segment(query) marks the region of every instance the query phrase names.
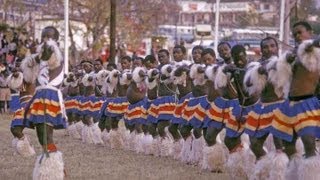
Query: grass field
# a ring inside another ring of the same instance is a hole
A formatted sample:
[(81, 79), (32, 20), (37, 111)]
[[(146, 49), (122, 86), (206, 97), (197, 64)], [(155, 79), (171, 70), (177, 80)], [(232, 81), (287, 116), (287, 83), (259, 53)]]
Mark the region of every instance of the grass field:
[[(57, 147), (62, 151), (67, 173), (66, 179), (74, 180), (85, 179), (83, 180), (118, 179), (124, 180), (141, 179), (181, 179), (185, 180), (192, 179), (205, 179), (216, 180), (227, 179), (227, 174), (219, 174), (201, 171), (199, 167), (184, 164), (171, 158), (148, 156), (120, 150), (112, 150), (102, 146), (84, 144), (79, 140), (72, 139), (71, 137), (67, 136), (64, 130), (54, 131), (54, 137)], [(17, 155), (13, 155), (13, 150), (11, 146), (11, 142), (13, 137), (10, 132), (9, 128), (11, 120), (11, 115), (5, 115), (1, 114), (0, 119), (0, 179), (13, 180), (28, 180), (32, 179), (32, 172), (36, 157), (27, 158), (23, 158)], [(41, 152), (40, 146), (37, 140), (35, 130), (25, 129), (24, 133), (30, 137), (38, 156)]]

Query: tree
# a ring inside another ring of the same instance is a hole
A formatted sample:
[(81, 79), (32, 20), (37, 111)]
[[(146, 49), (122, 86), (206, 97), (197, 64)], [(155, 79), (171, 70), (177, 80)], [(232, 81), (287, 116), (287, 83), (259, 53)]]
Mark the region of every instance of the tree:
[[(172, 17), (176, 17), (179, 11), (179, 6), (177, 1), (169, 0), (137, 0), (133, 1), (129, 0), (117, 0), (117, 17), (116, 21), (117, 35), (117, 39), (118, 45), (123, 43), (128, 44), (134, 49), (138, 48), (142, 39), (147, 36), (151, 36), (158, 26), (162, 24), (166, 24)], [(87, 40), (87, 47), (92, 52), (94, 57), (98, 54), (98, 52), (109, 40), (108, 31), (109, 33), (110, 13), (110, 1), (102, 0), (69, 0), (70, 4), (69, 11), (71, 20), (83, 23), (86, 28), (82, 28), (70, 23), (69, 32), (71, 43), (71, 52), (72, 57), (76, 57), (77, 51), (75, 42), (71, 35), (75, 34), (78, 30), (84, 32), (84, 35)], [(49, 18), (54, 21), (59, 21), (63, 20), (64, 14), (63, 0), (47, 0), (46, 3), (42, 4), (37, 11), (41, 12), (43, 18), (51, 17)], [(21, 4), (22, 0), (1, 0), (8, 10), (13, 5)], [(23, 10), (29, 10), (21, 7), (21, 14)]]
[(303, 20), (308, 21), (308, 18), (311, 16), (318, 16), (317, 21), (313, 22), (311, 21), (310, 23), (313, 28), (315, 34), (319, 34), (320, 32), (320, 27), (319, 23), (320, 17), (320, 9), (317, 5), (317, 0), (306, 0), (296, 1), (297, 0), (293, 1), (292, 2), (290, 14), (290, 24), (294, 24), (295, 22)]
[[(73, 24), (69, 23), (69, 35), (71, 44), (70, 45), (71, 50), (70, 52), (72, 58), (76, 58), (77, 61), (79, 57), (79, 53), (76, 48), (76, 44), (73, 38), (73, 34), (77, 32), (82, 32), (87, 42), (87, 46), (88, 50), (92, 56), (91, 58), (95, 58), (98, 54), (98, 52), (103, 46), (106, 41), (107, 36), (107, 29), (109, 25), (109, 11), (110, 13), (109, 7), (110, 5), (108, 1), (102, 0), (97, 0), (93, 1), (87, 0), (69, 0), (69, 12), (70, 20), (76, 21), (80, 22), (84, 24), (86, 28), (84, 29)], [(42, 11), (45, 12), (45, 16), (49, 15), (54, 18), (58, 20), (63, 20), (64, 13), (63, 0), (48, 0), (48, 3), (43, 7)]]
[(167, 0), (136, 0), (134, 1), (124, 1), (120, 4), (119, 9), (120, 9), (118, 17), (118, 24), (117, 26), (120, 31), (120, 41), (124, 43), (129, 44), (133, 51), (137, 50), (139, 47), (142, 39), (147, 36), (151, 36), (158, 26), (162, 24), (166, 24), (172, 18), (176, 17), (179, 12), (180, 8), (177, 1)]

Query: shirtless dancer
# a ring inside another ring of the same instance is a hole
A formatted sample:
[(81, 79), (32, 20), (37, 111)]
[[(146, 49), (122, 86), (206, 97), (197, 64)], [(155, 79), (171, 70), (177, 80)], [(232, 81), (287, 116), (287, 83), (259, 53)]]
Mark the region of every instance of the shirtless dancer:
[[(315, 90), (319, 80), (319, 53), (319, 40), (315, 41), (311, 40), (312, 34), (312, 29), (309, 23), (302, 21), (294, 24), (292, 31), (295, 41), (299, 46), (291, 53), (287, 54), (287, 62), (291, 64), (292, 70), (291, 83), (289, 93), (289, 101), (280, 107), (275, 112), (276, 119), (273, 122), (273, 135), (282, 139), (286, 154), (290, 157), (289, 171), (290, 177), (298, 177), (298, 179), (320, 179), (319, 169), (320, 171), (319, 155), (316, 154), (316, 146), (315, 139), (320, 137), (319, 121), (320, 105), (318, 100), (315, 96)], [(304, 147), (305, 152), (303, 160), (299, 162), (295, 147), (297, 136), (301, 137)]]
[[(235, 45), (231, 50), (231, 52), (234, 63), (227, 66), (223, 71), (231, 74), (231, 75), (229, 80), (234, 82), (234, 86), (233, 86), (237, 93), (238, 97), (238, 105), (234, 104), (230, 109), (229, 116), (226, 122), (225, 129), (226, 127), (226, 134), (224, 142), (227, 147), (229, 151), (229, 155), (228, 160), (226, 166), (227, 170), (233, 178), (240, 177), (249, 178), (251, 174), (251, 168), (254, 164), (254, 157), (250, 155), (248, 151), (245, 147), (245, 142), (242, 143), (241, 136), (244, 131), (245, 124), (248, 114), (252, 109), (254, 104), (258, 103), (259, 96), (254, 94), (250, 96), (246, 91), (244, 84), (245, 84), (245, 74), (248, 69), (248, 61), (246, 56), (246, 52), (245, 48), (241, 45)], [(246, 162), (246, 164), (236, 163), (237, 161)]]

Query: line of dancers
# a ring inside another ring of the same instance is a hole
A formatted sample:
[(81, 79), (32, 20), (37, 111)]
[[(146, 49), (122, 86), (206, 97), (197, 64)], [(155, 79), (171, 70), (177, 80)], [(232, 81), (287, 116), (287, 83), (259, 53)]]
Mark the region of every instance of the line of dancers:
[[(227, 172), (230, 178), (263, 179), (319, 179), (320, 160), (316, 150), (315, 139), (320, 137), (320, 105), (316, 96), (320, 69), (320, 58), (319, 39), (312, 40), (312, 27), (306, 22), (297, 22), (293, 27), (293, 35), (298, 45), (294, 50), (278, 56), (278, 44), (276, 39), (268, 36), (261, 41), (261, 60), (250, 62), (246, 56), (246, 49), (241, 45), (230, 46), (226, 41), (218, 44), (219, 60), (212, 49), (195, 46), (192, 50), (193, 62), (185, 60), (186, 50), (184, 46), (176, 45), (173, 49), (173, 61), (170, 61), (170, 52), (163, 48), (157, 54), (158, 60), (150, 54), (144, 58), (133, 58), (126, 56), (120, 58), (121, 70), (118, 70), (116, 65), (111, 63), (104, 70), (101, 60), (89, 61), (84, 59), (78, 67), (73, 69), (63, 81), (64, 104), (58, 103), (61, 98), (60, 93), (49, 98), (47, 91), (44, 102), (51, 101), (47, 106), (37, 103), (42, 91), (36, 90), (36, 94), (26, 106), (22, 125), (12, 125), (12, 131), (18, 142), (27, 140), (22, 132), (24, 126), (32, 127), (39, 114), (48, 114), (45, 122), (49, 128), (44, 128), (45, 132), (37, 129), (37, 135), (48, 134), (45, 139), (50, 142), (45, 147), (45, 152), (55, 149), (50, 130), (66, 127), (65, 122), (56, 119), (67, 119), (68, 123), (67, 128), (69, 135), (87, 144), (101, 144), (113, 149), (124, 149), (155, 156), (169, 156), (188, 164), (198, 165), (203, 169), (215, 172)], [(20, 155), (33, 154), (30, 144)], [(66, 118), (56, 118), (64, 116), (63, 107), (66, 111)], [(17, 110), (15, 117), (21, 116), (21, 112)], [(119, 125), (119, 121), (123, 121), (124, 126)], [(21, 146), (17, 146), (18, 152), (21, 151)]]

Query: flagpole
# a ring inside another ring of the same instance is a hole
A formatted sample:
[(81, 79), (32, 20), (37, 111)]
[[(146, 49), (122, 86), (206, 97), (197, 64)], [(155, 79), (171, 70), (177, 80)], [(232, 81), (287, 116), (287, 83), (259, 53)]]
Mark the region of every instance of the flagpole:
[(216, 0), (215, 18), (215, 30), (214, 45), (214, 50), (217, 55), (218, 51), (218, 42), (219, 38), (218, 40), (219, 36), (219, 22), (220, 6), (219, 8), (220, 4), (220, 0)]
[(64, 31), (65, 29), (64, 36), (64, 70), (65, 74), (68, 74), (69, 70), (69, 46), (68, 42), (69, 32), (69, 0), (64, 0), (64, 27), (65, 25)]
[[(278, 41), (283, 42), (284, 38), (284, 28), (285, 12), (285, 1), (287, 0), (281, 0), (280, 15), (280, 26), (279, 39), (280, 40)], [(283, 50), (283, 46), (282, 43), (280, 45), (279, 51), (279, 55), (281, 55)]]

